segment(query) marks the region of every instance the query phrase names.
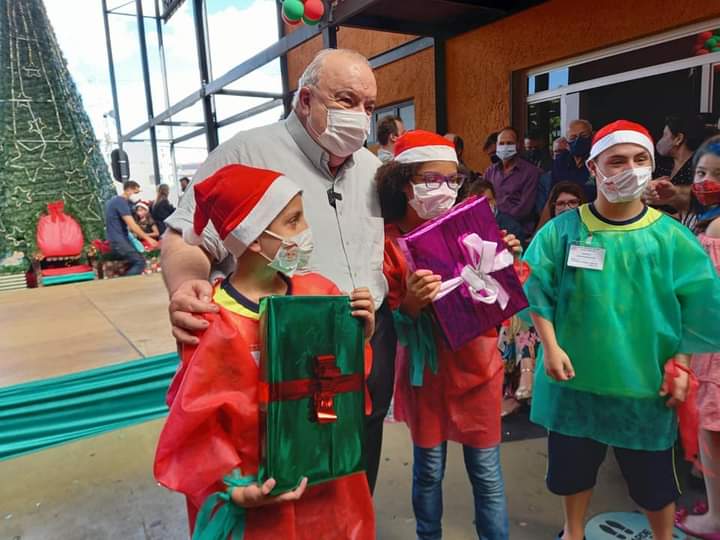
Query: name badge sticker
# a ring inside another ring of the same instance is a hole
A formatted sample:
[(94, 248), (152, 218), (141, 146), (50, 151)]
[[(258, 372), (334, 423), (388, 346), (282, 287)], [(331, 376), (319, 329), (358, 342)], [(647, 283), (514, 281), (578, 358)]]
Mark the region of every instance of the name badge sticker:
[(567, 263), (567, 266), (575, 268), (602, 271), (604, 267), (604, 262), (606, 251), (604, 248), (575, 243), (571, 245)]

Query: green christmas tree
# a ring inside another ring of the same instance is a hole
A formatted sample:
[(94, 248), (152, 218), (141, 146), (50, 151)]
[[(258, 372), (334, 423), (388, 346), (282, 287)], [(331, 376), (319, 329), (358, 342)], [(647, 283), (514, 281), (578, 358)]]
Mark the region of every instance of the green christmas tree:
[(34, 253), (36, 225), (48, 202), (64, 200), (66, 212), (79, 221), (87, 241), (104, 236), (103, 203), (114, 194), (112, 182), (96, 141), (93, 130), (54, 34), (42, 0), (1, 0), (0, 5), (0, 261), (12, 253), (22, 252), (28, 259)]

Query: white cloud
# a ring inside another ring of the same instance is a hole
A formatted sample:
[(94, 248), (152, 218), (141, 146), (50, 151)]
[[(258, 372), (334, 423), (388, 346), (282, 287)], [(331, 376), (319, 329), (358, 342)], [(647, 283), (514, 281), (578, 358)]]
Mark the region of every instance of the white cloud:
[[(98, 138), (103, 138), (109, 125), (114, 140), (114, 125), (107, 122), (102, 115), (113, 108), (108, 71), (103, 19), (100, 0), (73, 0), (72, 9), (68, 9), (69, 0), (44, 0), (49, 17)], [(231, 5), (213, 11), (213, 0), (207, 0), (213, 74), (216, 78), (277, 40), (277, 27), (274, 0), (255, 0), (244, 9)], [(123, 130), (127, 132), (145, 122), (147, 117), (135, 17), (110, 15), (110, 24)], [(175, 103), (197, 89), (199, 85), (191, 2), (187, 1), (163, 28), (163, 34), (168, 72), (170, 103)], [(231, 87), (260, 91), (281, 92), (279, 65), (276, 61), (234, 83)], [(146, 28), (155, 115), (165, 109), (165, 101), (161, 81), (154, 21), (148, 21)], [(224, 97), (217, 99), (218, 118), (222, 119), (259, 104), (263, 100)], [(282, 109), (275, 109), (221, 130), (221, 140), (237, 131), (277, 120)], [(181, 145), (200, 149), (188, 154), (188, 161), (202, 159), (204, 136)], [(179, 115), (175, 120), (202, 121), (202, 110), (199, 105)], [(134, 5), (130, 4), (122, 10), (134, 14)], [(178, 150), (178, 161), (183, 161), (182, 148)]]

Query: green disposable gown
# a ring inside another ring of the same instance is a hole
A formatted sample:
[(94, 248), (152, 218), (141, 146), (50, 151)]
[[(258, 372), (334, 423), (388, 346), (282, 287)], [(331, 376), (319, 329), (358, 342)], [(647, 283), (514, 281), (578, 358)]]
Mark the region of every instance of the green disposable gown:
[[(572, 436), (591, 438), (616, 447), (646, 450), (665, 450), (673, 445), (677, 435), (676, 415), (659, 395), (665, 362), (678, 353), (700, 353), (720, 350), (720, 279), (707, 254), (689, 230), (671, 218), (651, 208), (634, 220), (622, 224), (605, 222), (587, 204), (574, 211), (567, 212), (548, 222), (535, 237), (525, 256), (532, 272), (525, 285), (531, 311), (553, 323), (559, 344), (568, 354), (577, 375), (569, 382), (557, 382), (546, 376), (540, 352), (532, 404), (531, 419), (553, 431)], [(574, 242), (605, 249), (603, 270), (578, 269), (567, 265), (570, 248)]]

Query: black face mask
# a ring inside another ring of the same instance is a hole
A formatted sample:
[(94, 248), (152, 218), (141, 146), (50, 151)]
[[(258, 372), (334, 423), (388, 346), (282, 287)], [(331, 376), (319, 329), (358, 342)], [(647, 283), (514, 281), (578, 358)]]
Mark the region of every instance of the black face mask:
[(570, 142), (570, 151), (573, 156), (583, 158), (589, 156), (591, 149), (591, 137), (581, 136)]
[(542, 153), (540, 149), (534, 148), (536, 149), (527, 150), (525, 153), (527, 159), (532, 162), (536, 162), (541, 161), (542, 157)]
[(501, 162), (501, 160), (496, 154), (492, 154), (490, 157), (491, 163), (494, 164)]

